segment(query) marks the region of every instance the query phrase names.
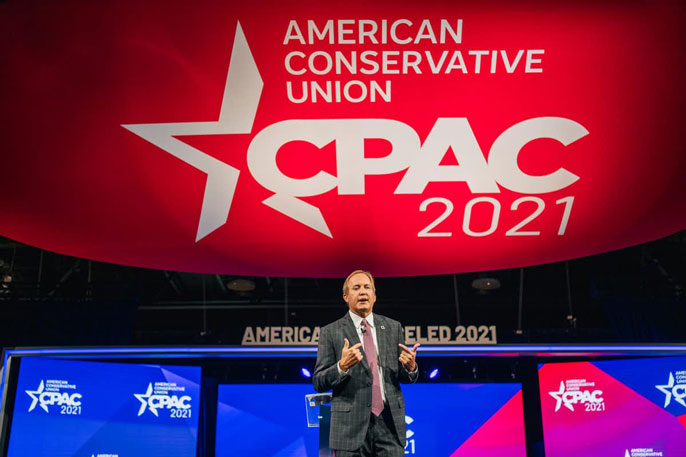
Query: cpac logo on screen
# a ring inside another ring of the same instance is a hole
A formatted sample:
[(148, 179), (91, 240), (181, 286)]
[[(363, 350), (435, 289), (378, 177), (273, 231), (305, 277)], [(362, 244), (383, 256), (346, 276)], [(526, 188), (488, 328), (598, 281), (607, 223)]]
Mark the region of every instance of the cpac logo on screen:
[(141, 404), (137, 415), (140, 416), (148, 409), (153, 414), (157, 417), (159, 417), (158, 409), (174, 409), (189, 410), (191, 407), (190, 403), (191, 397), (186, 395), (180, 396), (165, 394), (155, 394), (152, 383), (149, 384), (145, 394), (134, 394), (135, 398), (140, 401)]
[(587, 403), (596, 404), (600, 404), (604, 401), (602, 397), (603, 392), (600, 390), (580, 390), (566, 391), (564, 381), (561, 381), (559, 391), (548, 392), (556, 400), (555, 413), (561, 408), (562, 404), (571, 411), (574, 411), (574, 405)]
[(636, 448), (626, 449), (625, 452), (624, 457), (662, 457), (665, 453), (650, 447), (646, 447), (644, 448)]
[(656, 385), (655, 387), (659, 390), (665, 394), (665, 398), (664, 407), (666, 408), (671, 402), (672, 396), (674, 400), (686, 408), (686, 384), (680, 383), (675, 383), (675, 379), (674, 374), (670, 371), (668, 382), (666, 385)]
[(48, 406), (54, 405), (63, 406), (81, 406), (82, 395), (78, 393), (74, 393), (70, 394), (66, 392), (46, 391), (44, 379), (43, 381), (42, 379), (37, 389), (33, 391), (29, 390), (24, 391), (32, 400), (32, 401), (27, 412), (33, 411), (38, 404), (46, 413), (49, 413)]
[[(563, 168), (542, 176), (529, 175), (520, 169), (517, 162), (519, 151), (529, 142), (541, 138), (554, 139), (566, 147), (589, 133), (580, 123), (561, 117), (539, 117), (522, 121), (506, 129), (491, 146), (487, 161), (466, 118), (438, 118), (429, 134), (423, 141), (412, 127), (398, 120), (384, 119), (294, 119), (277, 122), (256, 133), (247, 149), (247, 164), (252, 177), (262, 186), (275, 194), (263, 201), (265, 205), (328, 237), (333, 237), (320, 208), (301, 200), (337, 189), (338, 195), (365, 195), (365, 176), (391, 174), (406, 170), (394, 194), (421, 194), (430, 182), (465, 182), (472, 193), (500, 193), (499, 185), (511, 191), (527, 194), (539, 194), (557, 191), (574, 183), (579, 177)], [(240, 25), (238, 23), (218, 121), (207, 122), (128, 124), (122, 126), (206, 174), (207, 178), (196, 239), (200, 240), (226, 223), (240, 172), (235, 168), (179, 140), (177, 136), (251, 134), (264, 84)], [(292, 141), (305, 141), (320, 149), (335, 140), (338, 176), (322, 171), (308, 178), (296, 179), (282, 173), (276, 163), (276, 156), (280, 147)], [(392, 145), (391, 154), (380, 158), (364, 158), (364, 139), (384, 139)], [(438, 165), (451, 148), (460, 165)]]

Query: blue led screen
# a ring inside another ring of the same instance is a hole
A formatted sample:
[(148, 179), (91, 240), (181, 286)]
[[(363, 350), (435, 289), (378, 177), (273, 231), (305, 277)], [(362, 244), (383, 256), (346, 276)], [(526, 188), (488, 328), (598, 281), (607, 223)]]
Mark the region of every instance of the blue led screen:
[[(522, 404), (520, 384), (485, 384), (421, 383), (403, 386), (406, 406), (407, 445), (405, 455), (423, 457), (470, 457), (490, 455), (505, 457), (525, 457), (526, 453)], [(233, 457), (251, 455), (266, 457), (317, 457), (319, 428), (307, 428), (305, 394), (315, 393), (310, 384), (284, 384), (240, 385), (219, 385), (217, 414), (216, 457)]]
[(91, 457), (96, 456), (119, 457), (192, 457), (196, 456), (201, 370), (197, 367), (164, 366), (74, 361), (38, 357), (22, 359), (20, 368), (11, 427), (8, 457)]

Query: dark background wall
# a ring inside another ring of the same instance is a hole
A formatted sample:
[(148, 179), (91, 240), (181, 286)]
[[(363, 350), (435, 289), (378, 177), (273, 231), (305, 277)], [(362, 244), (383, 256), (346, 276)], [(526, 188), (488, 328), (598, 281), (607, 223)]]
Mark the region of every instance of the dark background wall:
[[(342, 315), (347, 310), (341, 298), (342, 278), (307, 278), (241, 277), (195, 274), (142, 269), (102, 263), (55, 254), (0, 238), (0, 344), (4, 347), (29, 346), (179, 344), (239, 344), (245, 326), (284, 325), (323, 325)], [(685, 342), (686, 302), (682, 288), (686, 281), (686, 231), (653, 242), (601, 255), (527, 268), (453, 275), (377, 279), (378, 299), (375, 310), (409, 325), (497, 325), (499, 342)], [(487, 292), (473, 287), (473, 281), (480, 278), (497, 279), (501, 287)], [(230, 283), (236, 279), (254, 285), (254, 291), (232, 291)]]

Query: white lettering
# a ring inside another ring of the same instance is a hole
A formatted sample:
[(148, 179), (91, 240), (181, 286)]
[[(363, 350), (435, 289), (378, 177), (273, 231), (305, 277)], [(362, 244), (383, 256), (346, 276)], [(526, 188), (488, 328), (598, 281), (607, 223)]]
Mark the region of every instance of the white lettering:
[(305, 58), (305, 54), (301, 52), (297, 51), (293, 51), (288, 54), (285, 59), (285, 66), (288, 72), (293, 75), (301, 75), (305, 73), (307, 69), (303, 68), (299, 70), (295, 70), (291, 65), (291, 60), (294, 56), (303, 59)]
[(558, 117), (540, 117), (523, 121), (512, 126), (502, 133), (495, 141), (490, 150), (488, 160), (490, 170), (499, 184), (506, 188), (515, 192), (533, 194), (552, 192), (565, 188), (580, 178), (561, 167), (553, 173), (541, 176), (528, 175), (521, 170), (518, 164), (518, 156), (521, 149), (528, 143), (536, 139), (547, 138), (559, 141), (562, 145), (567, 146), (590, 133), (578, 123), (569, 119)]
[(327, 35), (329, 44), (334, 44), (333, 24), (333, 20), (328, 20), (322, 30), (319, 30), (316, 24), (313, 20), (308, 20), (308, 43), (310, 44), (314, 43), (314, 39), (315, 35), (320, 41), (323, 41)]
[(290, 20), (287, 31), (283, 43), (285, 46), (292, 39), (298, 40), (301, 44), (305, 44), (305, 40), (295, 20)]
[(527, 50), (526, 56), (525, 69), (525, 73), (542, 73), (544, 69), (540, 68), (533, 68), (532, 65), (541, 63), (542, 59), (538, 58), (534, 58), (534, 55), (538, 55), (538, 54), (542, 55), (546, 51), (542, 50)]
[[(541, 138), (552, 138), (566, 146), (587, 135), (588, 131), (574, 120), (558, 117), (540, 117), (526, 120), (516, 124), (504, 131), (493, 144), (486, 160), (466, 118), (439, 118), (422, 145), (416, 132), (406, 123), (389, 119), (344, 119), (286, 120), (268, 126), (254, 137), (248, 149), (247, 158), (249, 170), (258, 183), (275, 194), (262, 202), (274, 209), (328, 236), (332, 236), (319, 209), (298, 198), (323, 194), (337, 187), (339, 195), (356, 195), (365, 194), (365, 176), (391, 174), (407, 169), (396, 189), (395, 194), (421, 194), (430, 182), (465, 182), (472, 193), (499, 193), (498, 184), (514, 192), (532, 194), (552, 192), (563, 189), (580, 178), (563, 168), (542, 176), (528, 175), (518, 167), (519, 152), (528, 142)], [(321, 170), (309, 178), (293, 178), (282, 173), (276, 163), (276, 155), (280, 148), (291, 141), (304, 141), (320, 149), (335, 140), (338, 177)], [(391, 153), (381, 158), (366, 158), (364, 152), (364, 139), (382, 139), (391, 143)], [(356, 102), (370, 94), (367, 88), (361, 81), (350, 81), (342, 90), (347, 101)], [(341, 91), (340, 82), (332, 86), (329, 80), (325, 89), (312, 83), (313, 101), (317, 94), (327, 101), (332, 100), (335, 87), (337, 100)], [(447, 152), (451, 150), (460, 165), (439, 165)], [(377, 84), (374, 91), (386, 100), (390, 100), (390, 82), (385, 94)]]
[(400, 44), (407, 44), (411, 42), (412, 38), (408, 37), (403, 39), (398, 38), (397, 33), (397, 29), (400, 25), (404, 25), (408, 27), (412, 26), (412, 22), (406, 19), (402, 19), (393, 22), (390, 29), (390, 34), (391, 38), (395, 43)]
[(350, 27), (347, 27), (354, 25), (355, 21), (353, 20), (338, 20), (337, 26), (338, 34), (338, 44), (355, 44), (355, 39), (347, 38), (346, 37), (354, 34), (354, 30)]
[(431, 25), (430, 21), (425, 19), (421, 23), (421, 25), (417, 34), (414, 41), (414, 44), (418, 44), (422, 39), (427, 39), (431, 41), (431, 43), (436, 44), (437, 42), (436, 38)]

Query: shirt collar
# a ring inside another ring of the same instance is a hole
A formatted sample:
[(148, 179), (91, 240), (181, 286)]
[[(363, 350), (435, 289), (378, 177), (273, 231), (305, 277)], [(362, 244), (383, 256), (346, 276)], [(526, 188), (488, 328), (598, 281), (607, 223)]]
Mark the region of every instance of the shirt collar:
[[(363, 318), (349, 310), (349, 313), (356, 328), (358, 328), (362, 326), (362, 322)], [(375, 327), (374, 322), (374, 317), (373, 313), (371, 313), (364, 319), (366, 319), (370, 326), (370, 327), (374, 328)]]

